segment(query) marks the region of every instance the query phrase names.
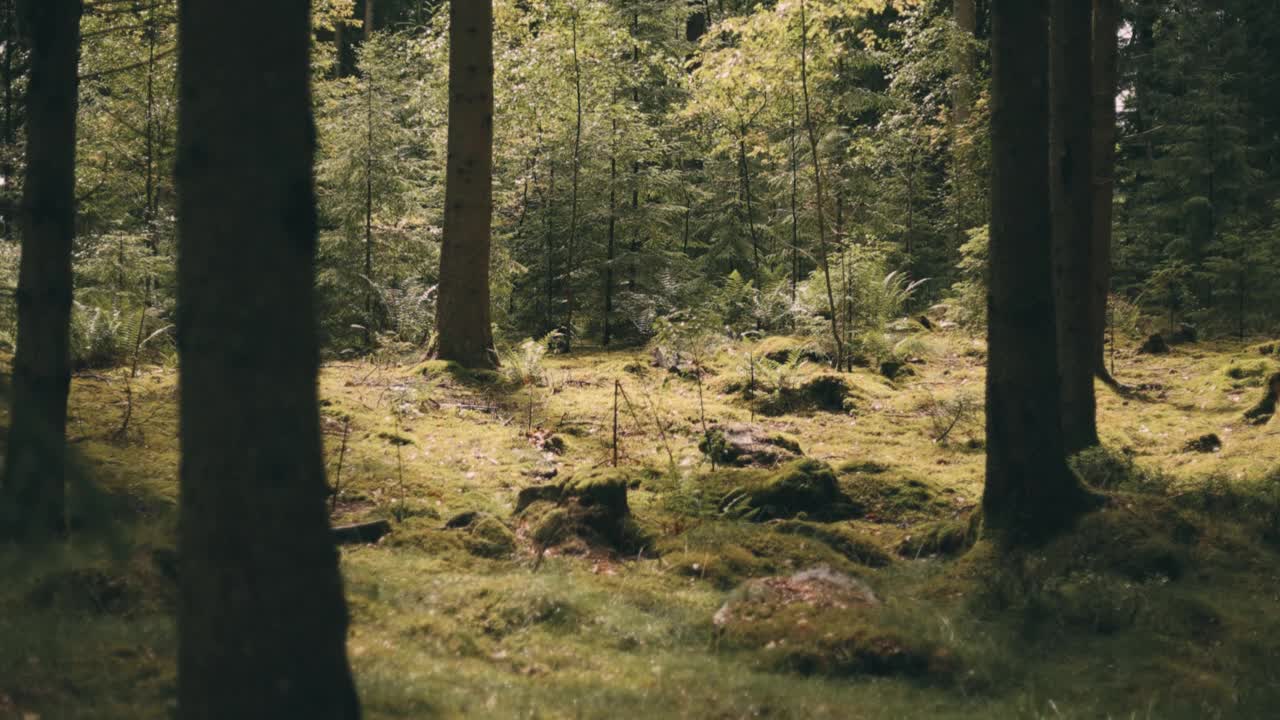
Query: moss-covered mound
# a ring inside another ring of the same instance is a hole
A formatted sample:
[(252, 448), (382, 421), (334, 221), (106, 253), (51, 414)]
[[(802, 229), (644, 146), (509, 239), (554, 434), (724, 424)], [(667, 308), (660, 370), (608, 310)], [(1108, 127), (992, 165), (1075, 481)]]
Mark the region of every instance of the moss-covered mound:
[(578, 472), (558, 485), (537, 486), (521, 490), (517, 500), (516, 513), (520, 525), (539, 551), (558, 546), (573, 546), (565, 549), (585, 550), (594, 547), (607, 547), (626, 553), (638, 552), (650, 543), (632, 519), (627, 497), (628, 488), (633, 479), (631, 473), (608, 468)]
[(454, 517), (445, 526), (447, 530), (454, 530), (462, 533), (464, 546), (472, 554), (480, 557), (495, 558), (509, 557), (516, 551), (516, 535), (502, 521), (488, 513), (468, 512)]
[(834, 373), (825, 372), (807, 378), (795, 387), (785, 388), (757, 397), (753, 402), (754, 409), (761, 414), (769, 416), (810, 412), (845, 412), (852, 409), (854, 401), (850, 384), (844, 377)]
[(845, 526), (793, 521), (781, 521), (765, 524), (747, 524), (736, 522), (706, 522), (678, 536), (665, 539), (658, 544), (663, 566), (675, 574), (706, 581), (722, 589), (734, 588), (749, 579), (794, 572), (801, 569), (824, 565), (845, 573), (854, 573), (868, 567), (877, 568), (889, 565), (893, 560), (879, 545), (869, 538)]
[(756, 357), (762, 357), (777, 363), (789, 362), (793, 355), (798, 355), (809, 362), (824, 363), (828, 361), (829, 357), (810, 342), (797, 338), (785, 336), (772, 336), (761, 339), (751, 350)]
[(898, 544), (896, 550), (899, 555), (906, 558), (916, 558), (934, 556), (950, 556), (955, 555), (969, 548), (975, 542), (978, 532), (977, 521), (979, 516), (975, 514), (970, 518), (949, 520), (927, 523), (913, 528)]
[(858, 675), (950, 676), (955, 670), (950, 653), (925, 641), (908, 636), (882, 622), (881, 601), (863, 581), (823, 566), (788, 575), (752, 580), (740, 587), (713, 618), (724, 645), (759, 652), (770, 667), (801, 673), (839, 676)]
[(862, 510), (841, 491), (834, 472), (826, 463), (811, 459), (802, 459), (784, 465), (771, 473), (753, 475), (747, 478), (747, 483), (731, 490), (723, 498), (720, 504), (721, 511), (726, 514), (756, 521), (792, 518), (802, 516), (824, 520), (833, 520), (856, 517)]
[(924, 522), (951, 515), (967, 508), (977, 500), (961, 497), (951, 488), (940, 488), (929, 482), (887, 467), (872, 464), (846, 463), (841, 466), (841, 487), (854, 503), (863, 508), (865, 519), (888, 523), (905, 523)]
[(752, 466), (770, 467), (799, 458), (803, 453), (798, 441), (787, 435), (744, 424), (727, 424), (711, 427), (699, 445), (699, 449), (715, 463), (720, 465), (741, 467)]

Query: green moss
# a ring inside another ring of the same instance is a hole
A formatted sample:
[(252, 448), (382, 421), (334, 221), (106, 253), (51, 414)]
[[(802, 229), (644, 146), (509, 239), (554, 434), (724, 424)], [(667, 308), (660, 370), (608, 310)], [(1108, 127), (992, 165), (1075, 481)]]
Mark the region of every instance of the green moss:
[(1247, 386), (1254, 387), (1263, 385), (1263, 379), (1268, 375), (1276, 371), (1276, 366), (1274, 362), (1264, 359), (1251, 359), (1242, 358), (1233, 360), (1222, 368), (1222, 374), (1230, 380), (1235, 381), (1236, 387)]
[(878, 522), (894, 523), (926, 521), (954, 513), (957, 506), (945, 491), (926, 481), (897, 471), (881, 470), (877, 465), (871, 473), (860, 467), (857, 471), (844, 473), (841, 478), (840, 486), (856, 505), (862, 507), (865, 518)]
[(803, 459), (789, 463), (770, 473), (745, 478), (748, 484), (727, 494), (721, 501), (722, 512), (758, 521), (796, 517), (802, 514), (817, 518), (833, 519), (857, 516), (859, 509), (841, 491), (834, 472), (826, 463), (811, 459)]
[(916, 558), (937, 555), (948, 556), (958, 554), (972, 545), (977, 535), (976, 518), (970, 519), (947, 520), (928, 523), (912, 528), (897, 546), (897, 551), (900, 556), (908, 558)]
[(854, 406), (855, 400), (852, 396), (852, 388), (846, 378), (834, 373), (821, 373), (807, 378), (797, 386), (762, 395), (753, 402), (754, 409), (761, 414), (769, 416), (819, 411), (840, 413), (851, 410)]
[(844, 527), (800, 521), (783, 521), (773, 526), (773, 530), (778, 533), (794, 535), (815, 539), (825, 544), (852, 562), (870, 567), (883, 567), (892, 563), (892, 558), (880, 545), (866, 537)]

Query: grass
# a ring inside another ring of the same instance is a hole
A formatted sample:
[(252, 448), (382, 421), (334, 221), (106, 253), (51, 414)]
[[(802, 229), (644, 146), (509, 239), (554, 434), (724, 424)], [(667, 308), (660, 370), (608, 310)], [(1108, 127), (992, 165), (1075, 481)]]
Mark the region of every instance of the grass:
[[(1110, 505), (1043, 549), (1007, 556), (975, 538), (969, 520), (982, 492), (981, 405), (958, 419), (945, 442), (937, 442), (937, 408), (958, 397), (982, 397), (982, 345), (959, 334), (935, 333), (916, 375), (890, 382), (869, 369), (847, 376), (849, 410), (816, 405), (769, 417), (741, 393), (740, 360), (727, 352), (709, 361), (700, 402), (697, 382), (647, 366), (642, 352), (589, 352), (549, 358), (532, 388), (434, 362), (385, 367), (350, 361), (325, 366), (320, 387), (330, 480), (343, 468), (334, 523), (394, 517), (397, 529), (380, 545), (347, 548), (342, 560), (353, 621), (349, 649), (368, 718), (511, 717), (1039, 718), (1264, 716), (1280, 697), (1280, 620), (1272, 609), (1280, 588), (1280, 479), (1276, 475), (1277, 422), (1256, 428), (1242, 421), (1273, 361), (1253, 345), (1205, 342), (1160, 357), (1124, 356), (1117, 373), (1133, 395), (1099, 388), (1099, 422), (1108, 451), (1080, 458), (1079, 470), (1112, 498)], [(0, 716), (159, 718), (171, 714), (175, 684), (171, 559), (177, 490), (176, 383), (172, 370), (152, 369), (133, 384), (134, 414), (127, 438), (118, 435), (124, 397), (121, 371), (78, 376), (72, 388), (70, 434), (88, 482), (75, 493), (85, 529), (69, 547), (37, 559), (0, 551)], [(831, 519), (771, 510), (767, 518), (720, 512), (726, 494), (767, 484), (768, 471), (713, 469), (699, 450), (704, 424), (745, 423), (796, 438), (807, 456), (827, 464), (850, 511)], [(556, 544), (540, 554), (529, 527), (512, 517), (521, 488), (561, 482), (611, 464), (615, 381), (624, 388), (618, 427), (630, 511), (646, 546), (623, 556), (597, 544)], [(712, 619), (753, 578), (786, 576), (819, 565), (862, 579), (882, 602), (865, 608), (788, 602), (768, 610), (770, 619), (726, 631)], [(1223, 439), (1218, 453), (1187, 452), (1186, 443), (1210, 432)], [(830, 372), (812, 361), (803, 367), (796, 387)], [(464, 512), (477, 513), (464, 527), (445, 529), (446, 522)]]

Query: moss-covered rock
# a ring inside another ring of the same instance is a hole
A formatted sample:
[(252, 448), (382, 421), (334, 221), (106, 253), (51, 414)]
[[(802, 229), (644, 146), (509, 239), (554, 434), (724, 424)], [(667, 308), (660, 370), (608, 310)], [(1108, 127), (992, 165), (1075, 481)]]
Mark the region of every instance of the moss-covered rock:
[(520, 491), (515, 512), (528, 535), (540, 550), (580, 540), (585, 546), (604, 545), (626, 553), (637, 552), (649, 543), (631, 516), (626, 493), (634, 478), (630, 472), (607, 468), (602, 468), (576, 473), (557, 485), (534, 486)]
[(863, 581), (849, 575), (818, 567), (790, 575), (751, 580), (738, 589), (712, 619), (725, 645), (758, 652), (772, 668), (800, 673), (839, 676), (862, 675), (936, 676), (949, 678), (957, 669), (950, 653), (924, 640), (906, 634), (884, 622), (880, 599)]
[(462, 531), (463, 543), (468, 552), (479, 557), (494, 558), (508, 557), (516, 551), (516, 537), (512, 530), (490, 513), (464, 513), (450, 520), (446, 525), (446, 529)]
[(757, 521), (794, 518), (802, 514), (813, 518), (831, 520), (857, 516), (861, 511), (841, 490), (833, 470), (825, 463), (810, 458), (787, 463), (769, 474), (754, 477), (750, 484), (736, 488), (725, 495), (720, 504), (721, 512)]
[(806, 360), (820, 363), (828, 361), (828, 356), (811, 343), (798, 338), (783, 336), (771, 336), (762, 339), (755, 345), (752, 351), (755, 356), (765, 358), (773, 362), (780, 363), (788, 362), (794, 353)]
[(714, 462), (721, 465), (738, 467), (757, 466), (772, 467), (784, 462), (796, 459), (803, 454), (800, 444), (793, 438), (787, 435), (744, 424), (713, 425), (699, 444), (699, 449)]
[(932, 521), (938, 517), (953, 514), (961, 503), (957, 502), (954, 492), (945, 491), (924, 480), (898, 471), (877, 466), (870, 468), (842, 465), (852, 471), (841, 473), (841, 487), (854, 503), (863, 509), (865, 518), (873, 521), (892, 523)]
[(753, 401), (755, 410), (761, 414), (769, 416), (809, 412), (846, 412), (852, 409), (855, 401), (852, 395), (852, 388), (846, 378), (831, 372), (824, 372), (807, 378), (795, 387), (783, 389), (760, 396)]

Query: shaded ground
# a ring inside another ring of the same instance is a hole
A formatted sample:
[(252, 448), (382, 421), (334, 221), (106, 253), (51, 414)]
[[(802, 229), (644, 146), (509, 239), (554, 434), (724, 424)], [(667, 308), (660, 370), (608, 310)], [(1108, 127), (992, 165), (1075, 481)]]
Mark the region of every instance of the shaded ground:
[[(929, 335), (916, 374), (891, 382), (868, 370), (846, 376), (847, 398), (832, 403), (825, 371), (810, 363), (795, 386), (825, 388), (813, 404), (799, 394), (774, 403), (745, 398), (740, 357), (728, 349), (715, 358), (702, 381), (649, 367), (643, 352), (590, 353), (548, 360), (545, 383), (525, 388), (440, 365), (340, 363), (325, 367), (321, 389), (331, 482), (341, 469), (334, 523), (390, 518), (396, 529), (379, 545), (347, 548), (342, 559), (354, 622), (350, 648), (368, 718), (469, 717), (1129, 717), (1262, 717), (1280, 696), (1280, 618), (1273, 612), (1280, 579), (1274, 542), (1280, 535), (1280, 424), (1253, 426), (1242, 419), (1277, 362), (1253, 348), (1234, 344), (1179, 346), (1168, 356), (1122, 356), (1117, 374), (1136, 394), (1099, 389), (1101, 434), (1114, 453), (1081, 459), (1083, 474), (1112, 494), (1112, 503), (1068, 536), (1034, 553), (1004, 559), (983, 543), (965, 553), (982, 482), (982, 345), (957, 333)], [(95, 540), (40, 559), (0, 554), (0, 570), (11, 580), (0, 593), (0, 719), (33, 712), (45, 717), (169, 717), (174, 688), (172, 537), (177, 465), (175, 376), (155, 368), (132, 382), (133, 418), (123, 435), (124, 374), (83, 375), (74, 384), (70, 432), (96, 493), (84, 493), (75, 516)], [(698, 446), (713, 426), (748, 426), (795, 443), (807, 459), (775, 468), (713, 468)], [(592, 489), (541, 495), (515, 515), (522, 489), (579, 485), (590, 475)], [(611, 470), (615, 381), (619, 392), (620, 471)], [(616, 487), (627, 488), (624, 515), (613, 500)], [(776, 417), (752, 410), (787, 407)]]

